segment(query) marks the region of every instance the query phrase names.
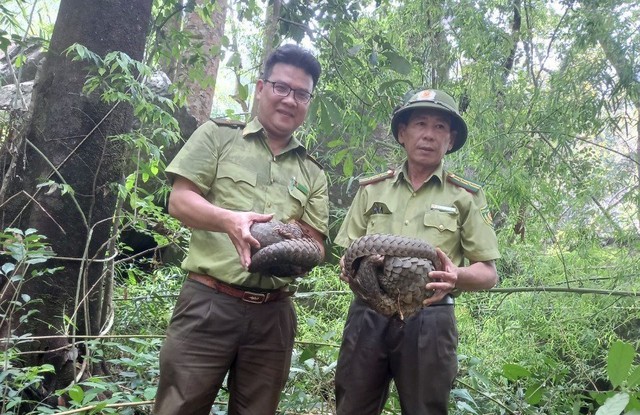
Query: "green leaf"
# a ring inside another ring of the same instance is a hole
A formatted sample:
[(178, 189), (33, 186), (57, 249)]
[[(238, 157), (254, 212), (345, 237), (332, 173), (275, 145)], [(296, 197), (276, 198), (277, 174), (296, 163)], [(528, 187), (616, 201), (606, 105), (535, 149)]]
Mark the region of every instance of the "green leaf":
[(33, 256), (35, 257), (31, 257), (25, 261), (27, 264), (31, 264), (32, 265), (46, 262), (49, 258), (45, 256)]
[(503, 374), (506, 378), (510, 380), (515, 381), (521, 378), (527, 378), (531, 376), (531, 373), (527, 369), (522, 366), (515, 364), (505, 364), (503, 367)]
[(611, 347), (608, 354), (607, 365), (607, 374), (614, 388), (618, 387), (627, 379), (635, 353), (635, 351), (632, 345), (621, 341), (616, 341)]
[(325, 100), (320, 101), (320, 108), (321, 112), (320, 121), (321, 128), (326, 131), (330, 131), (331, 127), (331, 122), (330, 117), (328, 113), (327, 108), (325, 104)]
[(10, 233), (20, 235), (24, 235), (23, 231), (21, 229), (15, 228), (7, 228), (3, 231), (6, 233)]
[(152, 400), (156, 395), (157, 391), (157, 387), (149, 387), (144, 390), (143, 395), (144, 399), (148, 400)]
[(622, 413), (629, 401), (629, 395), (626, 393), (618, 393), (612, 397), (608, 398), (602, 406), (596, 411), (595, 415), (619, 415)]
[(633, 388), (639, 385), (640, 385), (640, 366), (636, 367), (631, 372), (631, 373), (627, 379), (627, 385), (629, 388)]
[(299, 361), (303, 362), (309, 359), (314, 358), (315, 358), (318, 352), (319, 348), (319, 346), (315, 345), (310, 345), (306, 347), (305, 347), (302, 352), (299, 358)]
[(336, 104), (329, 98), (324, 100), (327, 110), (329, 116), (333, 125), (336, 125), (341, 123), (343, 117), (341, 112), (338, 108)]
[(343, 161), (346, 156), (350, 151), (348, 148), (344, 148), (333, 155), (332, 160), (333, 165), (337, 165), (341, 162)]
[(353, 157), (351, 152), (348, 152), (344, 160), (343, 167), (343, 173), (346, 177), (350, 177), (353, 175), (354, 167)]
[(472, 403), (475, 404), (475, 401), (472, 396), (467, 389), (454, 389), (451, 391), (451, 395), (457, 400), (461, 399)]
[(379, 61), (377, 52), (374, 51), (370, 54), (369, 59), (369, 63), (374, 66), (376, 66), (377, 65)]
[(528, 387), (525, 393), (525, 398), (526, 402), (532, 405), (536, 405), (540, 403), (544, 394), (545, 390), (544, 386), (540, 382), (536, 382)]
[(478, 414), (478, 412), (467, 403), (465, 402), (456, 402), (457, 409), (460, 409), (466, 412), (474, 414)]
[(330, 148), (335, 148), (341, 146), (345, 144), (343, 140), (341, 139), (335, 139), (327, 143), (327, 147)]
[(9, 33), (4, 30), (0, 30), (0, 50), (2, 50), (5, 54), (6, 55), (8, 48), (11, 44), (9, 37), (5, 36)]
[(231, 57), (227, 63), (227, 67), (235, 68), (239, 68), (241, 66), (241, 62), (242, 62), (240, 54), (236, 51)]
[(407, 59), (392, 51), (382, 52), (389, 62), (390, 68), (396, 72), (404, 75), (408, 75), (411, 71), (411, 63)]
[(5, 263), (2, 267), (2, 273), (5, 275), (7, 275), (12, 272), (15, 268), (15, 264), (11, 263)]
[[(83, 405), (85, 405), (89, 403), (95, 399), (101, 392), (95, 388), (91, 390), (86, 392), (84, 397), (83, 400)], [(104, 404), (106, 405), (106, 401)]]
[(238, 94), (241, 100), (246, 101), (248, 97), (249, 91), (249, 86), (241, 83), (238, 83), (237, 88), (238, 86)]
[(70, 388), (69, 387), (68, 393), (73, 402), (77, 403), (78, 404), (82, 404), (83, 399), (84, 395), (84, 391), (82, 389), (79, 385), (75, 385)]
[(362, 43), (358, 45), (355, 45), (347, 50), (347, 52), (350, 56), (354, 56), (358, 54), (358, 53), (363, 47)]

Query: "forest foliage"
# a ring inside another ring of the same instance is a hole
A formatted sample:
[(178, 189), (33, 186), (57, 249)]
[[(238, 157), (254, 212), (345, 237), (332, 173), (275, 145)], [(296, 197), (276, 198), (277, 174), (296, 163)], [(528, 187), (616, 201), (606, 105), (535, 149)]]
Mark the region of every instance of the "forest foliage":
[[(458, 101), (470, 131), (467, 145), (446, 159), (448, 169), (483, 184), (489, 199), (502, 256), (497, 263), (501, 283), (489, 292), (463, 294), (457, 301), (460, 370), (450, 404), (451, 414), (640, 414), (640, 278), (640, 30), (640, 6), (634, 1), (615, 0), (557, 1), (524, 0), (440, 1), (281, 1), (229, 0), (226, 31), (217, 50), (222, 62), (217, 81), (213, 113), (246, 121), (265, 43), (299, 42), (315, 51), (324, 68), (301, 137), (329, 174), (332, 237), (337, 229), (361, 178), (397, 166), (403, 154), (389, 132), (390, 113), (408, 89), (422, 85), (449, 91)], [(14, 321), (11, 330), (3, 333), (0, 413), (149, 413), (158, 377), (158, 353), (184, 273), (178, 267), (187, 245), (189, 231), (167, 215), (163, 207), (169, 189), (162, 170), (184, 138), (175, 115), (190, 93), (179, 81), (159, 92), (145, 82), (189, 50), (189, 75), (202, 84), (207, 51), (196, 48), (199, 41), (172, 24), (176, 16), (194, 12), (206, 17), (215, 11), (211, 2), (155, 0), (144, 62), (116, 52), (101, 56), (79, 44), (67, 50), (68, 57), (89, 66), (84, 93), (100, 92), (104, 102), (130, 104), (138, 121), (131, 132), (112, 138), (126, 143), (129, 160), (125, 179), (115, 185), (123, 208), (117, 215), (118, 254), (105, 270), (114, 276), (113, 313), (100, 336), (73, 336), (71, 353), (82, 353), (84, 359), (76, 362), (77, 380), (44, 400), (38, 394), (41, 382), (54, 371), (50, 365), (25, 366), (21, 345), (38, 340), (19, 329), (31, 319), (42, 319), (31, 307), (40, 300), (19, 289), (25, 281), (58, 272), (47, 264), (54, 255), (47, 242), (60, 235), (43, 235), (36, 229), (18, 229), (7, 224), (0, 235), (0, 281), (18, 286), (10, 300), (0, 307), (0, 322)], [(334, 368), (351, 292), (338, 278), (337, 249), (332, 248), (325, 263), (300, 280), (295, 300), (299, 325), (290, 379), (282, 396), (281, 414), (332, 414)], [(51, 35), (51, 16), (57, 2), (0, 0), (0, 48), (6, 57), (10, 49), (37, 40), (46, 51)], [(0, 152), (8, 153), (22, 114), (4, 107), (0, 113)], [(63, 316), (51, 316), (51, 335), (69, 335), (79, 323), (71, 310)], [(264, 28), (276, 3), (280, 6), (275, 37), (265, 39)], [(73, 197), (74, 190), (55, 179), (42, 180), (41, 187)], [(400, 414), (398, 398), (392, 393), (384, 413)], [(148, 251), (135, 245), (130, 235), (143, 235), (152, 243)], [(20, 53), (10, 66), (17, 76), (28, 61)], [(92, 365), (106, 367), (101, 376), (83, 376)], [(225, 396), (220, 396), (213, 413), (225, 413)], [(0, 86), (14, 84), (17, 78), (0, 79)]]

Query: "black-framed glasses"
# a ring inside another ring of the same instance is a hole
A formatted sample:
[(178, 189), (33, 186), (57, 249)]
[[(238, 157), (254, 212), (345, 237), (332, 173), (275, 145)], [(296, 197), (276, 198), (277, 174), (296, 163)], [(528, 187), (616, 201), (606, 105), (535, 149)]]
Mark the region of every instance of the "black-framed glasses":
[(294, 89), (285, 83), (277, 81), (272, 81), (265, 79), (263, 79), (264, 82), (272, 84), (273, 92), (277, 95), (283, 97), (287, 97), (293, 90), (293, 95), (295, 100), (299, 103), (305, 104), (309, 102), (313, 96), (313, 94), (305, 90), (301, 89)]

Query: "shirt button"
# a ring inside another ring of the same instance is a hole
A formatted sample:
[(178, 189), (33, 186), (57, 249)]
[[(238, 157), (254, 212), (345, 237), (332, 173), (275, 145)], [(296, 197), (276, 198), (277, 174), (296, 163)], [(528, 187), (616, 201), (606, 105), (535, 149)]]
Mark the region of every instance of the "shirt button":
[(403, 223), (405, 224), (403, 225), (408, 226), (409, 222), (408, 220)]
[(269, 202), (267, 203), (267, 207), (271, 207), (272, 204)]
[(438, 229), (441, 231), (445, 230), (444, 229), (444, 227), (442, 224), (438, 226)]

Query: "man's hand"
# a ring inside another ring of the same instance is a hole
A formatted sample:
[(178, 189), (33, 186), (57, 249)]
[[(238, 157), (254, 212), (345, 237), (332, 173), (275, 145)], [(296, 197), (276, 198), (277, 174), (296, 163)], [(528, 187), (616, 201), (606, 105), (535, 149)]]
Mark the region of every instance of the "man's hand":
[(350, 279), (347, 275), (345, 271), (344, 264), (344, 254), (340, 259), (339, 263), (340, 267), (340, 274), (339, 278), (343, 281), (347, 283), (350, 283)]
[(259, 242), (250, 235), (250, 226), (256, 222), (268, 222), (273, 218), (273, 214), (260, 214), (252, 212), (236, 212), (216, 206), (206, 200), (195, 183), (181, 176), (177, 176), (174, 181), (169, 200), (169, 213), (181, 221), (184, 225), (194, 228), (209, 231), (227, 233), (238, 253), (242, 266), (247, 269), (251, 261), (251, 246), (259, 248)]
[(455, 289), (458, 279), (459, 269), (442, 250), (436, 247), (436, 252), (441, 263), (441, 269), (429, 272), (429, 277), (434, 281), (426, 284), (426, 289), (434, 291), (434, 295), (423, 302), (425, 306), (441, 301), (444, 297)]
[(312, 227), (305, 222), (301, 220), (294, 221), (300, 226), (304, 234), (311, 237), (315, 242), (319, 248), (323, 259), (324, 259), (325, 255), (324, 242), (324, 238), (325, 238), (323, 234)]
[(251, 248), (260, 248), (260, 243), (250, 234), (250, 228), (253, 223), (260, 222), (268, 222), (273, 218), (273, 214), (260, 214), (252, 212), (234, 212), (229, 216), (228, 221), (225, 225), (225, 230), (238, 253), (242, 267), (247, 270), (251, 262)]

